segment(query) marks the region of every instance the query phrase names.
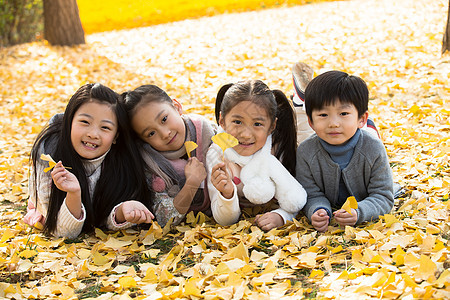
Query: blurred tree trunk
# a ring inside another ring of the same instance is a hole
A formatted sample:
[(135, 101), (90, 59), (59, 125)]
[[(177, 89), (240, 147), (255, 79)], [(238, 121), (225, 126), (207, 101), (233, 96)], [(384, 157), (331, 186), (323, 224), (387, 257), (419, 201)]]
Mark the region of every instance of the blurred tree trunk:
[(443, 39), (442, 50), (442, 54), (446, 52), (446, 51), (450, 51), (450, 0), (449, 1), (449, 6), (447, 22), (446, 28)]
[(84, 33), (79, 16), (79, 12), (76, 0), (44, 0), (44, 37), (51, 45), (66, 45), (70, 46), (85, 43)]

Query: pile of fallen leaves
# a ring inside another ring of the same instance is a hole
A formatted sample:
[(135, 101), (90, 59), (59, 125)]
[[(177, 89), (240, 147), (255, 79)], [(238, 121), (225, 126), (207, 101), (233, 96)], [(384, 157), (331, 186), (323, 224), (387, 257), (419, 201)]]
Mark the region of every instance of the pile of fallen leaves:
[[(355, 298), (449, 299), (450, 295), (450, 249), (449, 245), (450, 127), (450, 57), (439, 55), (447, 14), (447, 2), (422, 0), (376, 1), (356, 1), (332, 2), (191, 20), (125, 31), (107, 32), (87, 36), (88, 45), (71, 48), (35, 43), (0, 49), (0, 76), (3, 80), (0, 95), (0, 297), (19, 299), (63, 299), (95, 297), (106, 299), (190, 299)], [(72, 240), (45, 237), (36, 229), (27, 227), (22, 220), (28, 195), (28, 157), (34, 138), (52, 115), (63, 110), (70, 96), (84, 83), (98, 81), (120, 92), (148, 83), (157, 84), (183, 103), (185, 111), (203, 114), (213, 120), (214, 95), (223, 84), (246, 78), (262, 79), (272, 88), (292, 93), (291, 65), (301, 60), (311, 65), (317, 74), (330, 69), (338, 69), (361, 76), (368, 82), (371, 95), (369, 110), (379, 129), (388, 152), (395, 178), (407, 191), (396, 201), (394, 210), (377, 221), (356, 227), (341, 228), (333, 224), (328, 232), (321, 234), (312, 229), (304, 217), (271, 232), (262, 232), (248, 219), (228, 227), (219, 226), (202, 215), (189, 215), (182, 225), (161, 228), (155, 223), (149, 228), (139, 227), (118, 232), (97, 232)]]

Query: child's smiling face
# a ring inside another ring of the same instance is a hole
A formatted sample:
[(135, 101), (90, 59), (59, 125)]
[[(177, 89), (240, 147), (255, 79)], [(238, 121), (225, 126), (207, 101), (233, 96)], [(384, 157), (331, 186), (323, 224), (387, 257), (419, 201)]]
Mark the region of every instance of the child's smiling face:
[(179, 149), (184, 146), (186, 130), (184, 122), (181, 116), (182, 112), (181, 105), (177, 102), (174, 101), (173, 105), (167, 102), (150, 102), (137, 107), (136, 112), (133, 116), (131, 122), (133, 129), (141, 139), (153, 147), (156, 151), (174, 151)]
[(71, 130), (71, 142), (76, 152), (82, 157), (86, 159), (93, 159), (101, 156), (108, 151), (117, 136), (118, 128), (116, 116), (110, 105), (93, 101), (82, 104), (76, 112), (72, 121)]
[(220, 116), (219, 123), (224, 131), (232, 135), (239, 140), (239, 144), (233, 148), (237, 153), (243, 156), (248, 156), (253, 154), (263, 147), (269, 134), (271, 134), (275, 126), (275, 122), (272, 123), (270, 117), (265, 109), (250, 101), (243, 101), (234, 106), (226, 115), (226, 117)]
[(312, 129), (316, 132), (317, 136), (329, 144), (334, 145), (341, 145), (348, 141), (355, 133), (358, 128), (362, 128), (367, 121), (368, 113), (364, 113), (363, 116), (359, 117), (355, 105), (348, 103), (343, 103), (339, 100), (330, 105), (326, 105), (320, 109), (312, 111), (312, 120), (309, 118), (309, 123)]

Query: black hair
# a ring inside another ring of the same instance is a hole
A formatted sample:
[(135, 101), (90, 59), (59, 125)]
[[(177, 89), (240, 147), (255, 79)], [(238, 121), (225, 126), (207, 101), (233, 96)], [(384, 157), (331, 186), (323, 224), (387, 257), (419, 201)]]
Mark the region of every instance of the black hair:
[(354, 105), (358, 112), (358, 116), (361, 117), (368, 109), (369, 92), (365, 81), (359, 77), (351, 75), (341, 71), (333, 70), (334, 71), (329, 71), (315, 77), (307, 86), (305, 92), (305, 103), (306, 113), (312, 122), (312, 112), (315, 110), (320, 110), (326, 105), (331, 105), (339, 101), (342, 103), (349, 103)]
[(124, 104), (130, 120), (140, 106), (153, 102), (165, 102), (173, 106), (172, 100), (164, 90), (155, 85), (143, 85), (131, 91), (128, 91), (120, 95), (120, 102)]
[[(31, 158), (34, 169), (36, 188), (38, 187), (36, 169), (41, 147), (57, 161), (61, 161), (73, 169), (69, 170), (76, 176), (80, 184), (82, 202), (86, 210), (86, 217), (82, 232), (90, 232), (96, 227), (104, 225), (113, 208), (120, 203), (129, 200), (137, 200), (143, 203), (148, 209), (152, 209), (153, 192), (148, 189), (145, 178), (142, 160), (137, 147), (130, 136), (129, 123), (125, 109), (118, 101), (118, 94), (109, 88), (98, 83), (96, 84), (85, 84), (79, 88), (69, 101), (62, 118), (54, 118), (37, 137), (32, 147)], [(81, 106), (90, 102), (95, 102), (109, 105), (116, 116), (118, 124), (118, 136), (115, 143), (111, 147), (102, 164), (100, 177), (96, 184), (92, 200), (90, 196), (88, 182), (82, 157), (76, 152), (71, 142), (71, 132), (74, 115)], [(44, 230), (45, 234), (51, 234), (56, 229), (58, 213), (64, 200), (66, 193), (58, 189), (52, 180), (48, 210)]]
[[(119, 102), (123, 103), (125, 109), (128, 115), (128, 119), (131, 121), (137, 110), (142, 106), (153, 102), (166, 103), (173, 106), (173, 101), (164, 90), (155, 85), (148, 84), (146, 85), (142, 85), (133, 90), (122, 93), (119, 98)], [(146, 169), (150, 174), (155, 175), (163, 179), (166, 185), (170, 186), (173, 184), (184, 184), (184, 182), (174, 169), (170, 162), (158, 151), (154, 149), (144, 141), (142, 141), (136, 132), (132, 129), (132, 136), (141, 149), (149, 155), (154, 160), (152, 161), (147, 160), (145, 166)]]
[(219, 89), (216, 99), (215, 108), (215, 114), (217, 123), (219, 123), (220, 114), (224, 117), (234, 106), (243, 101), (250, 101), (265, 109), (268, 115), (271, 119), (271, 125), (276, 121), (276, 126), (272, 134), (272, 146), (275, 151), (275, 155), (290, 173), (295, 177), (296, 155), (296, 146), (297, 142), (295, 112), (285, 94), (279, 90), (270, 90), (268, 86), (260, 80), (248, 80), (239, 82), (232, 84), (226, 84)]
[[(135, 139), (140, 146), (141, 153), (145, 158), (145, 166), (149, 185), (155, 176), (161, 178), (164, 182), (169, 195), (172, 195), (175, 190), (182, 189), (187, 180), (184, 177), (177, 173), (170, 160), (164, 156), (161, 152), (156, 150), (148, 143), (141, 139), (138, 133), (133, 130), (133, 135)], [(133, 90), (122, 93), (119, 98), (119, 102), (123, 103), (131, 121), (139, 108), (150, 103), (161, 103), (168, 104), (176, 110), (178, 109), (174, 104), (174, 100), (171, 99), (164, 90), (155, 85), (143, 85)], [(188, 211), (205, 211), (206, 205), (210, 205), (208, 197), (204, 197), (207, 190), (198, 189), (194, 196)], [(191, 134), (190, 139), (195, 142), (197, 138), (195, 126), (189, 121), (181, 116), (185, 124), (186, 128)], [(201, 161), (203, 161), (203, 157), (199, 157), (198, 154), (191, 153)], [(199, 206), (197, 201), (202, 201)], [(187, 155), (183, 158), (187, 159)], [(173, 186), (179, 186), (176, 188)]]

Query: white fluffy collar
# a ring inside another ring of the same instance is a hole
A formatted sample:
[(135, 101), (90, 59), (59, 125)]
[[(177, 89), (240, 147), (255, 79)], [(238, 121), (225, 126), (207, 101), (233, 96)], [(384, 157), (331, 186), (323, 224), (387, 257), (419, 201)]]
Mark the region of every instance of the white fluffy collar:
[(271, 155), (272, 141), (272, 137), (273, 136), (269, 135), (266, 140), (265, 145), (259, 150), (252, 155), (248, 156), (243, 156), (237, 153), (233, 148), (229, 148), (225, 150), (224, 155), (227, 159), (241, 166), (242, 167), (248, 164), (253, 158), (258, 157), (269, 155)]

